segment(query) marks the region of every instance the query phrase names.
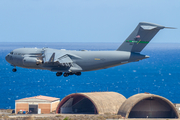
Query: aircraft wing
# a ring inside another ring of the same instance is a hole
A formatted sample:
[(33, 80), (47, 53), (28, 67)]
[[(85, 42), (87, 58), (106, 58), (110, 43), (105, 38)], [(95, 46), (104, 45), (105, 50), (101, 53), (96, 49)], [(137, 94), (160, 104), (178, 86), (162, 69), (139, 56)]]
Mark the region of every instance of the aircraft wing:
[(66, 69), (70, 72), (81, 71), (82, 69), (79, 65), (74, 62), (72, 58), (79, 59), (80, 59), (80, 57), (63, 51), (51, 49), (48, 49), (44, 51), (44, 59), (43, 57), (44, 62), (44, 66), (52, 67), (52, 71), (57, 71), (57, 69)]
[(72, 59), (67, 55), (69, 54), (65, 54), (65, 55), (59, 57), (57, 60), (59, 63), (73, 63)]

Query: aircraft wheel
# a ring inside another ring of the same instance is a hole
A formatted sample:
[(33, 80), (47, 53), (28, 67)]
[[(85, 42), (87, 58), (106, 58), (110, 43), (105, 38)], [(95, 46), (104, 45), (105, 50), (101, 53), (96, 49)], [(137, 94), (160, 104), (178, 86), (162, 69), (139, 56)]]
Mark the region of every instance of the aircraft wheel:
[(69, 75), (73, 75), (75, 73), (70, 72)]
[(62, 74), (62, 72), (58, 72), (57, 71), (56, 76), (61, 76)]
[(14, 72), (16, 72), (18, 70), (15, 68), (11, 70)]
[(70, 75), (68, 73), (64, 73), (63, 75), (64, 77), (68, 77)]
[(75, 72), (75, 75), (80, 76), (81, 74), (81, 72), (77, 72), (76, 74)]

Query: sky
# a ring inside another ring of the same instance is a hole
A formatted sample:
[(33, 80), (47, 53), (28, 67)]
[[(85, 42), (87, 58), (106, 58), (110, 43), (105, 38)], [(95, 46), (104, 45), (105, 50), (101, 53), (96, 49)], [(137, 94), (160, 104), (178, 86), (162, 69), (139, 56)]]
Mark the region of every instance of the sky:
[(164, 29), (159, 32), (154, 38), (151, 42), (164, 43), (180, 43), (179, 35), (180, 33), (180, 0), (0, 0), (0, 42), (123, 42), (130, 34), (135, 28), (139, 22), (149, 22), (154, 23), (168, 27), (175, 27), (179, 29)]

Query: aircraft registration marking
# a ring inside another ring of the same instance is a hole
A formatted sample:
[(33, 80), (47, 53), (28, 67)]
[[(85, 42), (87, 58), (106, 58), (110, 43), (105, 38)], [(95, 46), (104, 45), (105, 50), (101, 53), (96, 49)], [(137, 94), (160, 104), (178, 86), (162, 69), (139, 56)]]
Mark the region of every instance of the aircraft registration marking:
[(99, 58), (95, 58), (95, 60), (102, 60)]
[(148, 44), (150, 42), (148, 41), (140, 41), (142, 40), (137, 41), (131, 40), (126, 40), (126, 42), (134, 43), (138, 43), (136, 44), (141, 43)]

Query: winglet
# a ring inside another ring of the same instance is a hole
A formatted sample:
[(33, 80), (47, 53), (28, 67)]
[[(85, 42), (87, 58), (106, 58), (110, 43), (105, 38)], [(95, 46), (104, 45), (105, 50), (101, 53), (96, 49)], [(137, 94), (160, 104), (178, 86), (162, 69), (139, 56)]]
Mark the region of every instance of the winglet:
[(54, 62), (55, 54), (54, 52), (49, 60), (49, 62)]

